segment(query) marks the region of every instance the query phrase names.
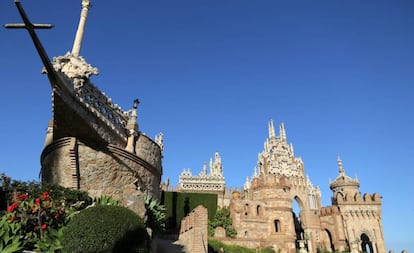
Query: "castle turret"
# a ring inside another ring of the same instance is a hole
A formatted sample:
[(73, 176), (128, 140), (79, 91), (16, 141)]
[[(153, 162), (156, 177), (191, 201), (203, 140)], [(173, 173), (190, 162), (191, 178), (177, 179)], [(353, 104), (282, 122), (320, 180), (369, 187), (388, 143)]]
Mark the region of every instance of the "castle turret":
[(344, 197), (349, 196), (353, 196), (358, 193), (359, 193), (359, 186), (360, 186), (359, 182), (357, 178), (354, 179), (346, 175), (341, 158), (338, 156), (337, 162), (338, 164), (339, 175), (334, 181), (330, 183), (330, 188), (333, 192), (334, 198), (337, 194), (341, 194), (343, 198)]

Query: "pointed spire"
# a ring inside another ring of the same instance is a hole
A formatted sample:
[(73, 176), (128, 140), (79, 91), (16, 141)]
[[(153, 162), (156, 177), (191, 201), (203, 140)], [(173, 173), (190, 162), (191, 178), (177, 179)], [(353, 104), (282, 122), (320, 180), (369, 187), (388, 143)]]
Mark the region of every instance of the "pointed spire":
[(339, 173), (342, 177), (345, 173), (343, 168), (343, 164), (341, 159), (339, 155), (338, 154), (337, 162), (338, 164)]
[(207, 166), (206, 161), (203, 165), (203, 170), (202, 174), (205, 175), (207, 175)]
[(211, 157), (210, 158), (209, 166), (210, 172), (210, 174), (214, 174), (213, 161)]
[(279, 127), (279, 130), (280, 138), (282, 141), (286, 141), (286, 132), (284, 127), (284, 123), (281, 123)]
[(291, 142), (290, 144), (289, 148), (290, 146), (290, 151), (293, 157), (294, 157), (294, 150), (293, 145)]
[(80, 51), (86, 22), (87, 17), (90, 6), (91, 6), (89, 0), (82, 0), (82, 7), (79, 24), (78, 27), (75, 37), (75, 38), (72, 50), (72, 55), (77, 56), (79, 56)]
[(275, 133), (273, 120), (270, 120), (268, 124), (269, 138), (270, 139), (275, 138)]

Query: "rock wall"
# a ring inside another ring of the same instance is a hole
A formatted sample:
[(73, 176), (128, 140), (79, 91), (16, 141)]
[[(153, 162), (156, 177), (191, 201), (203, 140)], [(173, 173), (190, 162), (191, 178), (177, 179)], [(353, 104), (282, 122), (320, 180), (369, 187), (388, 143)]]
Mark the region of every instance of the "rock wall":
[(67, 137), (55, 141), (44, 149), (41, 158), (41, 163), (42, 167), (41, 174), (43, 182), (58, 184), (62, 186), (87, 191), (91, 197), (98, 197), (104, 195), (111, 196), (143, 217), (145, 213), (145, 208), (143, 204), (143, 196), (147, 193), (152, 195), (158, 197), (160, 192), (159, 185), (162, 173), (161, 162), (161, 151), (156, 149), (155, 143), (147, 149), (148, 155), (144, 156), (142, 151), (136, 155), (110, 144), (105, 146), (94, 146), (86, 144), (73, 137)]
[(208, 248), (208, 233), (207, 229), (208, 223), (208, 212), (206, 207), (199, 205), (187, 216), (181, 221), (180, 231), (179, 238), (179, 243), (185, 246), (186, 252), (197, 253), (206, 253)]

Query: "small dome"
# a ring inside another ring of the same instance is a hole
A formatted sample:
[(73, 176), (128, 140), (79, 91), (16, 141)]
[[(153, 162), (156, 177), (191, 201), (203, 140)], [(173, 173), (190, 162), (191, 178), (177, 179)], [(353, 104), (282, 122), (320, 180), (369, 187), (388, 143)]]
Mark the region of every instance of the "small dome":
[(354, 179), (346, 175), (344, 170), (343, 168), (342, 161), (338, 156), (338, 161), (337, 159), (339, 170), (339, 175), (330, 185), (330, 189), (332, 190), (338, 188), (359, 188), (360, 185), (358, 179)]
[(353, 179), (350, 177), (344, 174), (343, 175), (339, 175), (330, 185), (331, 190), (332, 189), (340, 187), (347, 187), (352, 186), (350, 187), (355, 187), (359, 188), (360, 185), (358, 179)]

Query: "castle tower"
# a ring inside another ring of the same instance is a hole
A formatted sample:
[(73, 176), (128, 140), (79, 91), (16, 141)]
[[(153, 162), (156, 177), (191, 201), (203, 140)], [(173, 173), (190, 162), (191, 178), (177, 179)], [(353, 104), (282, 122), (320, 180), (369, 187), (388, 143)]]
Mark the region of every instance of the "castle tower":
[(343, 226), (343, 235), (337, 235), (336, 238), (347, 238), (343, 240), (348, 242), (348, 247), (352, 253), (361, 252), (370, 252), (377, 253), (386, 252), (385, 244), (382, 225), (382, 199), (377, 193), (371, 194), (366, 193), (361, 197), (359, 190), (360, 184), (357, 178), (353, 179), (346, 175), (342, 161), (338, 156), (337, 164), (338, 162), (339, 176), (329, 185), (333, 193), (332, 200), (332, 205), (339, 211), (342, 218)]
[[(295, 252), (297, 243), (305, 239), (307, 234), (311, 237), (307, 244), (308, 249), (313, 249), (312, 240), (316, 240), (316, 232), (320, 230), (318, 211), (321, 206), (321, 197), (319, 188), (313, 186), (308, 176), (305, 175), (304, 166), (301, 158), (295, 157), (292, 143), (288, 145), (285, 125), (280, 123), (278, 135), (276, 135), (273, 121), (269, 121), (268, 126), (268, 137), (265, 141), (263, 151), (259, 153), (257, 162), (258, 174), (255, 169), (252, 179), (246, 178), (241, 198), (233, 199), (230, 206), (234, 226), (238, 233), (238, 240), (245, 240), (247, 244), (259, 246), (272, 246), (277, 249), (282, 249), (282, 252)], [(293, 202), (297, 202), (300, 208), (300, 213), (294, 215), (293, 208)]]
[(337, 178), (330, 184), (330, 188), (333, 192), (334, 198), (332, 199), (336, 201), (338, 193), (342, 198), (346, 199), (347, 198), (351, 198), (359, 194), (359, 186), (360, 186), (359, 182), (357, 178), (353, 179), (351, 177), (347, 176), (343, 167), (343, 163), (339, 155), (337, 161), (339, 174)]

